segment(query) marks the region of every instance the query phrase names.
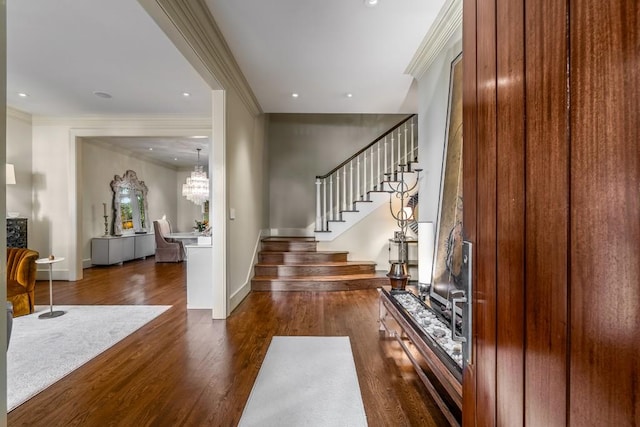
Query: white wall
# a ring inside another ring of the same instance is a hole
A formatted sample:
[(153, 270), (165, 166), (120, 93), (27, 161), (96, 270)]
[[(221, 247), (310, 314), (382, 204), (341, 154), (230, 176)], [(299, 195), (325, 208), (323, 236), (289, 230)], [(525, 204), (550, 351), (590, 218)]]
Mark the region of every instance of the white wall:
[(64, 261), (56, 264), (54, 270), (54, 279), (65, 278), (69, 276), (70, 266), (77, 253), (75, 245), (76, 233), (71, 226), (71, 219), (76, 217), (76, 212), (71, 209), (70, 198), (70, 171), (75, 168), (74, 162), (70, 152), (69, 136), (69, 129), (66, 125), (33, 126), (33, 211), (32, 226), (30, 232), (30, 243), (33, 249), (39, 252), (43, 256), (53, 254), (59, 257), (65, 257)]
[[(268, 175), (265, 165), (265, 130), (264, 115), (253, 116), (233, 91), (227, 91), (226, 162), (227, 206), (227, 294), (230, 299), (229, 313), (250, 291), (250, 279), (253, 274), (254, 258), (262, 229), (267, 227), (268, 210), (264, 204), (264, 183)], [(230, 218), (230, 210), (235, 210), (235, 219)]]
[(420, 185), (419, 210), (419, 221), (431, 221), (436, 222), (439, 209), (438, 203), (439, 199), (445, 140), (446, 136), (447, 114), (450, 81), (451, 63), (462, 51), (462, 32), (461, 28), (450, 37), (443, 49), (434, 60), (429, 68), (418, 82), (419, 104), (418, 138), (420, 163), (424, 170)]
[[(31, 226), (32, 208), (32, 124), (30, 115), (14, 109), (7, 108), (6, 157), (6, 162), (14, 165), (15, 169), (16, 185), (6, 185), (6, 195), (7, 211), (15, 212), (19, 212), (21, 217), (29, 218), (28, 228)], [(28, 239), (31, 240), (32, 234), (28, 229)]]
[(147, 198), (149, 210), (147, 214), (147, 229), (153, 233), (153, 220), (158, 219), (165, 215), (174, 225), (177, 221), (177, 205), (178, 201), (177, 192), (172, 190), (176, 188), (177, 173), (175, 169), (134, 157), (125, 153), (111, 149), (99, 143), (90, 142), (85, 140), (82, 144), (81, 164), (82, 168), (81, 174), (83, 187), (82, 194), (82, 256), (84, 265), (88, 266), (91, 255), (91, 238), (104, 235), (103, 203), (107, 203), (109, 227), (111, 233), (113, 220), (113, 194), (110, 184), (116, 174), (122, 177), (127, 170), (135, 171), (139, 180), (144, 182), (148, 189)]
[[(87, 192), (83, 189), (82, 175), (83, 147), (82, 138), (107, 136), (144, 137), (180, 136), (211, 133), (211, 118), (136, 117), (70, 118), (56, 118), (34, 117), (32, 130), (33, 142), (32, 160), (33, 164), (33, 208), (32, 247), (42, 254), (54, 254), (66, 259), (56, 265), (53, 274), (55, 280), (76, 280), (82, 278), (83, 238), (83, 207)], [(158, 218), (166, 213), (168, 217), (176, 218), (177, 192), (165, 192), (166, 188), (176, 188), (176, 175), (174, 171), (172, 180), (165, 180), (156, 188), (148, 181), (149, 191), (156, 196), (150, 196), (150, 219)], [(142, 180), (151, 166), (146, 166), (136, 171)], [(99, 203), (99, 214), (101, 210), (104, 194), (92, 203)], [(123, 174), (126, 168), (114, 173)]]
[[(432, 222), (437, 225), (439, 210), (442, 171), (447, 128), (447, 114), (450, 85), (451, 62), (462, 52), (462, 30), (460, 26), (452, 35), (418, 82), (419, 104), (419, 122), (418, 126), (419, 132), (418, 140), (420, 156), (420, 163), (424, 170), (424, 177), (421, 181), (419, 188), (419, 199), (418, 220)], [(420, 282), (431, 283), (431, 278), (419, 278)], [(430, 263), (433, 261), (420, 258), (420, 262)], [(434, 246), (437, 233), (437, 229), (434, 234)], [(420, 253), (420, 257), (426, 256)]]

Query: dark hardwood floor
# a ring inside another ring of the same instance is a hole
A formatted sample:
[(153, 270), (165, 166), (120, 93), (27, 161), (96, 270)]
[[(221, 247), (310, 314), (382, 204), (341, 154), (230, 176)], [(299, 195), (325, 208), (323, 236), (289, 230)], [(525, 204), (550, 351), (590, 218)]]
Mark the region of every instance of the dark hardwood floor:
[[(54, 303), (62, 305), (83, 304), (119, 305), (124, 304), (169, 304), (174, 306), (145, 326), (8, 414), (8, 424), (15, 426), (236, 426), (273, 335), (350, 336), (351, 343), (369, 426), (438, 426), (448, 424), (416, 376), (408, 360), (395, 341), (380, 336), (378, 330), (378, 292), (374, 289), (338, 292), (252, 292), (226, 321), (211, 320), (207, 311), (186, 309), (186, 264), (157, 264), (151, 258), (118, 266), (86, 269), (82, 282), (54, 282)], [(48, 282), (42, 281), (36, 285), (36, 304), (48, 305)]]

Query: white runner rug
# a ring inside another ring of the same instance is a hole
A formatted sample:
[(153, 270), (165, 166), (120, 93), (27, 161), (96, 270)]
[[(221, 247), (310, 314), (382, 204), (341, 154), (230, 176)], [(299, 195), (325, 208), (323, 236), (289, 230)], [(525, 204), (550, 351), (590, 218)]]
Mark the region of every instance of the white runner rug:
[(66, 312), (63, 316), (50, 319), (38, 319), (39, 315), (49, 310), (49, 306), (36, 306), (36, 313), (14, 318), (11, 337), (7, 355), (7, 410), (13, 409), (138, 329), (165, 311), (172, 306), (95, 306), (54, 306), (54, 310), (62, 310)]
[(356, 427), (367, 426), (367, 422), (350, 345), (349, 337), (291, 337), (275, 336), (272, 340), (242, 415), (239, 426), (282, 427), (310, 426), (327, 427), (335, 426), (344, 427)]

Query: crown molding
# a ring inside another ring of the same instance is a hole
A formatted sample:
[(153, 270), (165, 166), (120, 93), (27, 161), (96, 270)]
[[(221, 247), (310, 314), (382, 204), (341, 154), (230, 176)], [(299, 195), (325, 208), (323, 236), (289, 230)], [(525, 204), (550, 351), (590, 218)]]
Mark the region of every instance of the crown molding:
[[(254, 94), (235, 59), (222, 33), (204, 0), (139, 0), (140, 2), (192, 64), (202, 74), (206, 74), (202, 77), (212, 85), (212, 89), (216, 88), (215, 81), (224, 89), (234, 89), (237, 94), (247, 108), (254, 116), (262, 114), (262, 110)], [(159, 15), (161, 10), (165, 16)]]
[(21, 110), (16, 109), (7, 105), (6, 107), (6, 111), (7, 117), (23, 121), (30, 124), (32, 123), (32, 115)]
[(101, 148), (108, 151), (121, 154), (125, 156), (156, 165), (174, 171), (178, 171), (178, 167), (157, 160), (134, 152), (120, 147), (109, 144), (103, 141), (98, 138), (92, 138), (91, 141), (84, 141), (83, 144), (91, 144)]
[(151, 129), (160, 131), (165, 130), (171, 130), (180, 131), (187, 130), (191, 131), (198, 130), (202, 133), (207, 134), (211, 133), (212, 119), (208, 117), (163, 116), (73, 116), (65, 117), (33, 116), (31, 121), (34, 126), (66, 126), (74, 128), (85, 128), (98, 129), (103, 128), (136, 129), (146, 130)]
[(449, 0), (443, 6), (435, 20), (405, 71), (408, 74), (419, 80), (425, 73), (438, 55), (444, 48), (447, 42), (455, 32), (462, 28), (462, 0)]

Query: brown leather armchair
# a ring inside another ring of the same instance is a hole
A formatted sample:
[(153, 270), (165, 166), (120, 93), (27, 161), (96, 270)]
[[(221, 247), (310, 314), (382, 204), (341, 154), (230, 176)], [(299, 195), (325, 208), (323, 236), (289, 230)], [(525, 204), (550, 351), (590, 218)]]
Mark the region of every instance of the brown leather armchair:
[(157, 262), (180, 262), (184, 260), (184, 247), (181, 241), (176, 241), (167, 237), (165, 237), (171, 233), (170, 223), (166, 220), (157, 220), (153, 222), (154, 226), (155, 238), (156, 243), (155, 260)]
[(7, 300), (13, 304), (13, 317), (15, 317), (33, 313), (35, 304), (35, 293), (36, 273), (37, 267), (35, 263), (39, 256), (37, 251), (24, 248), (7, 248), (7, 264), (6, 268), (7, 296)]

